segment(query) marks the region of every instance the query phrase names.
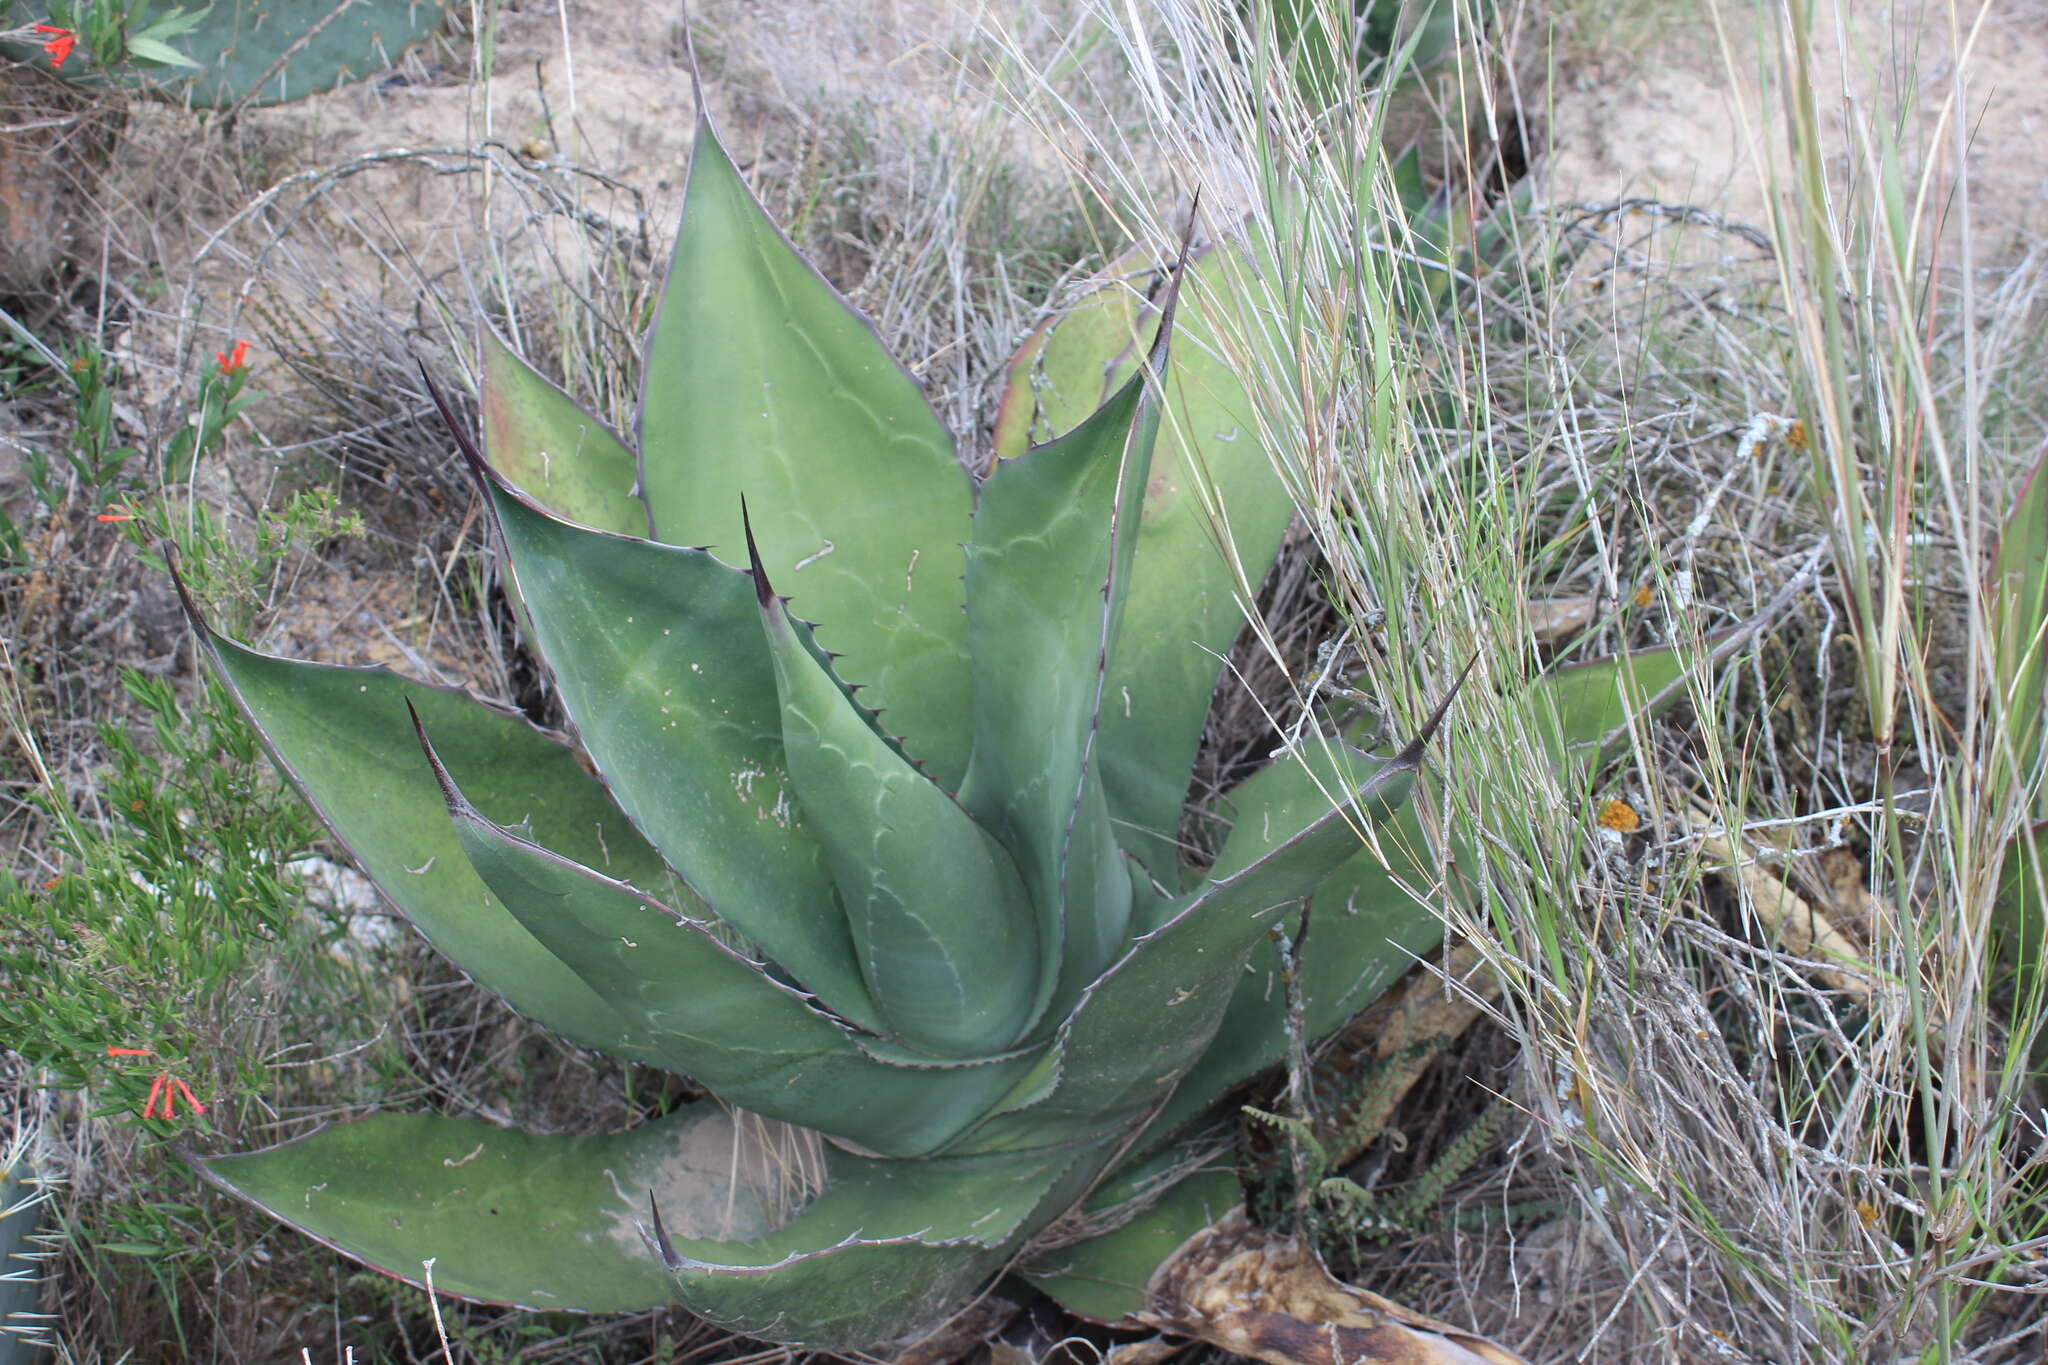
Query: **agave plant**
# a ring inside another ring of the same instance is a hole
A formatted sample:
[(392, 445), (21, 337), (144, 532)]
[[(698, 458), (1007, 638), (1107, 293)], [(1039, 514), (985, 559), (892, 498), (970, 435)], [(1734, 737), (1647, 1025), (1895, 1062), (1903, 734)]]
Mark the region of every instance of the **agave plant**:
[[(1360, 844), (1407, 796), (1431, 729), (1383, 762), (1336, 742), (1309, 747), (1237, 792), (1235, 829), (1214, 866), (1192, 873), (1173, 841), (1219, 660), (1240, 622), (1232, 585), (1258, 581), (1292, 509), (1255, 445), (1201, 444), (1229, 423), (1233, 391), (1209, 354), (1168, 372), (1172, 290), (1158, 308), (1145, 361), (1069, 432), (997, 466), (976, 491), (916, 383), (765, 216), (711, 129), (700, 121), (680, 235), (648, 344), (636, 450), (491, 337), (482, 338), (482, 451), (449, 419), (482, 488), (525, 625), (576, 734), (569, 744), (469, 695), (388, 672), (276, 659), (197, 625), (214, 663), (287, 773), (398, 909), (478, 983), (573, 1043), (690, 1077), (712, 1096), (612, 1137), (542, 1136), (457, 1117), (375, 1114), (260, 1152), (191, 1158), (217, 1184), (375, 1268), (456, 1296), (543, 1308), (622, 1312), (675, 1302), (749, 1334), (816, 1347), (859, 1347), (922, 1327), (952, 1310), (1087, 1198), (1118, 1190), (1128, 1215), (1186, 1171), (1173, 1142), (1285, 1046), (1285, 1007), (1267, 930), (1320, 885), (1338, 907), (1301, 984), (1311, 1029), (1327, 1030), (1377, 995), (1440, 931)], [(1192, 484), (1199, 460), (1231, 499), (1236, 564), (1217, 554)], [(820, 1133), (815, 1162), (793, 1182), (768, 1137)], [(1614, 689), (1604, 680), (1567, 734), (1602, 730)]]

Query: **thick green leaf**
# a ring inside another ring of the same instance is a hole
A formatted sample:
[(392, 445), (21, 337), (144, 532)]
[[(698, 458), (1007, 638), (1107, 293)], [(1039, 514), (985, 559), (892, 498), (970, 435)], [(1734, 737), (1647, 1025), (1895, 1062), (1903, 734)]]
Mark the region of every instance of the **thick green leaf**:
[[(68, 7), (80, 19), (86, 13), (119, 15), (136, 26), (127, 29), (125, 60), (101, 68), (82, 53), (57, 74), (67, 82), (90, 88), (112, 87), (146, 93), (183, 108), (223, 110), (298, 100), (383, 73), (444, 22), (445, 5), (431, 0), (212, 0), (203, 6), (181, 6), (165, 12), (150, 6)], [(0, 41), (6, 56), (19, 61), (42, 55), (27, 42)], [(38, 13), (50, 13), (54, 6), (38, 5)]]
[(948, 1315), (1003, 1266), (1021, 1242), (1070, 1207), (1100, 1172), (1107, 1149), (1006, 1157), (942, 1158), (913, 1163), (869, 1161), (836, 1152), (830, 1156), (830, 1184), (797, 1218), (771, 1235), (743, 1244), (676, 1238), (668, 1254), (692, 1310), (712, 1322), (749, 1335), (826, 1350), (859, 1348), (929, 1327)]
[(943, 786), (955, 787), (966, 765), (971, 731), (958, 545), (967, 539), (972, 494), (946, 433), (913, 380), (886, 351), (871, 328), (791, 246), (757, 204), (706, 120), (700, 120), (678, 240), (647, 349), (640, 429), (643, 488), (656, 534), (666, 542), (717, 546), (739, 567), (742, 495), (761, 522), (763, 559), (829, 648), (842, 653), (841, 675), (868, 688), (864, 696)]
[(1151, 251), (1138, 247), (1109, 265), (1091, 290), (1064, 311), (1036, 325), (1005, 366), (1005, 381), (992, 430), (993, 455), (1000, 460), (1022, 456), (1032, 445), (1045, 443), (1070, 431), (1108, 399), (1151, 344), (1157, 317), (1141, 291), (1157, 281)]
[[(1567, 786), (1579, 781), (1577, 774), (1599, 757), (1599, 746), (1608, 734), (1626, 725), (1633, 716), (1646, 713), (1651, 702), (1686, 675), (1686, 663), (1674, 647), (1659, 647), (1577, 663), (1544, 675), (1529, 692), (1536, 729), (1557, 762), (1564, 764)], [(1671, 697), (1661, 704), (1668, 706), (1678, 698)]]
[(1160, 928), (1137, 939), (1124, 956), (1087, 989), (1053, 1044), (1056, 1076), (1041, 1094), (991, 1119), (963, 1144), (976, 1150), (1003, 1150), (1112, 1132), (1165, 1102), (1210, 1045), (1253, 947), (1282, 912), (1295, 905), (1358, 849), (1362, 826), (1381, 826), (1408, 797), (1421, 756), (1420, 739), (1363, 779), (1352, 802), (1325, 815), (1248, 866), (1180, 898), (1178, 911)]
[(1038, 993), (1039, 929), (1013, 859), (953, 800), (876, 731), (831, 672), (831, 664), (805, 647), (758, 559), (749, 526), (750, 564), (782, 709), (785, 762), (810, 827), (825, 848), (871, 997), (894, 1032), (911, 1046), (944, 1057), (978, 1057), (998, 1052), (1016, 1042), (1028, 1026)]
[[(1374, 848), (1359, 849), (1316, 887), (1299, 980), (1309, 1036), (1327, 1034), (1377, 997), (1442, 938), (1442, 924), (1427, 906), (1418, 903), (1401, 883), (1426, 884), (1427, 849), (1412, 805), (1403, 805), (1376, 830)], [(1206, 1110), (1234, 1086), (1283, 1058), (1286, 1008), (1278, 948), (1268, 939), (1254, 945), (1211, 1046), (1193, 1067), (1148, 1131), (1163, 1136)], [(1331, 794), (1355, 786), (1363, 760), (1346, 750), (1308, 747), (1260, 772), (1232, 793), (1239, 817), (1211, 875), (1228, 875), (1252, 863), (1331, 808)]]
[(733, 1105), (773, 1118), (821, 1130), (892, 1158), (923, 1156), (944, 1145), (999, 1102), (1031, 1064), (1025, 1057), (948, 1068), (884, 1063), (863, 1050), (844, 1030), (702, 928), (634, 889), (534, 845), (478, 814), (451, 780), (444, 791), (461, 845), (471, 864), (531, 933), (606, 999), (644, 1043), (646, 1060), (698, 1080)]
[(1093, 752), (1106, 663), (1112, 652), (1135, 538), (1129, 518), (1142, 490), (1159, 417), (1142, 378), (1132, 380), (1093, 417), (1067, 436), (1006, 463), (986, 482), (967, 552), (968, 629), (974, 676), (975, 754), (960, 800), (1012, 850), (1038, 913), (1045, 964), (1038, 1007), (1068, 1001), (1120, 951), (1128, 929), (1133, 888), (1116, 845)]
[[(1259, 323), (1264, 278), (1237, 256), (1211, 249), (1189, 262), (1164, 389), (1164, 414), (1144, 496), (1138, 552), (1129, 578), (1123, 627), (1109, 666), (1098, 739), (1102, 778), (1117, 838), (1165, 886), (1178, 890), (1182, 877), (1176, 837), (1188, 776), (1220, 670), (1244, 618), (1239, 597), (1257, 590), (1275, 556), (1294, 507), (1283, 482), (1274, 475), (1239, 375), (1245, 348), (1268, 330)], [(1109, 391), (1108, 384), (1132, 370), (1156, 334), (1158, 313), (1121, 279), (1114, 279), (1032, 337), (1013, 361), (995, 436), (999, 456), (1021, 455), (1026, 432), (1064, 433), (1079, 425)], [(1134, 253), (1111, 276), (1128, 275), (1137, 265)]]
[[(1239, 1204), (1241, 1183), (1229, 1167), (1201, 1169), (1183, 1176), (1174, 1167), (1183, 1154), (1169, 1149), (1153, 1161), (1120, 1172), (1089, 1197), (1081, 1212), (1112, 1219), (1110, 1232), (1060, 1248), (1018, 1266), (1017, 1273), (1032, 1286), (1054, 1298), (1071, 1313), (1112, 1326), (1147, 1308), (1146, 1289), (1154, 1270), (1190, 1238), (1212, 1225)], [(1117, 1207), (1140, 1197), (1148, 1181), (1175, 1181), (1132, 1216)]]
[(479, 335), (481, 366), (480, 404), (484, 449), (492, 466), (510, 482), (559, 516), (592, 528), (637, 536), (647, 534), (647, 513), (634, 491), (638, 476), (636, 456), (607, 425), (572, 399), (534, 369), (492, 329), (486, 326)]
[(296, 1141), (246, 1154), (206, 1157), (184, 1154), (210, 1181), (330, 1246), (408, 1283), (424, 1286), (429, 1258), (435, 1291), (469, 1299), (544, 1309), (613, 1312), (644, 1310), (677, 1302), (675, 1286), (647, 1238), (650, 1192), (659, 1201), (666, 1226), (706, 1237), (752, 1237), (775, 1225), (786, 1210), (770, 1161), (721, 1106), (707, 1100), (621, 1134), (586, 1138), (529, 1134), (470, 1119), (423, 1115), (383, 1115), (332, 1125)]
[(636, 885), (660, 888), (668, 881), (662, 862), (568, 751), (519, 719), (453, 690), (422, 685), (382, 668), (347, 668), (285, 660), (250, 650), (208, 630), (194, 610), (193, 620), (223, 679), (255, 725), (277, 763), (388, 899), (443, 953), (522, 1014), (580, 1044), (624, 1056), (639, 1056), (618, 1013), (524, 929), (478, 878), (462, 854), (434, 778), (414, 738), (405, 707), (409, 700), (439, 737), (446, 762), (492, 817), (521, 824), (534, 838)]
[(2048, 885), (2048, 822), (2028, 825), (2008, 844), (2002, 861), (1994, 904), (1996, 911), (1994, 922), (2008, 941), (2002, 946), (2003, 955), (2016, 964), (2021, 974), (2022, 1008), (2028, 1004), (2027, 996), (2038, 990), (2043, 943), (2048, 940), (2048, 899), (2042, 892)]
[(490, 500), (534, 639), (584, 744), (626, 814), (712, 909), (834, 1010), (864, 1028), (883, 1027), (863, 984), (822, 849), (806, 827), (785, 769), (774, 669), (762, 635), (752, 582), (701, 551), (591, 531), (548, 516), (483, 470)]

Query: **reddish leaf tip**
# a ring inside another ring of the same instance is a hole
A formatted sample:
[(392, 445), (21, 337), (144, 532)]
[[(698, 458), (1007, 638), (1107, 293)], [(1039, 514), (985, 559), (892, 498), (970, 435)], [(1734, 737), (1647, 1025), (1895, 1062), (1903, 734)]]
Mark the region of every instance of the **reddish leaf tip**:
[(469, 809), (467, 801), (456, 787), (425, 732), (423, 723), (409, 697), (404, 700), (416, 735), (451, 814), (461, 813)]
[(459, 420), (442, 392), (432, 378), (423, 361), (416, 361), (429, 395), (444, 423), (455, 440), (471, 471), (487, 496), (491, 490), (491, 478), (489, 468), (474, 440)]

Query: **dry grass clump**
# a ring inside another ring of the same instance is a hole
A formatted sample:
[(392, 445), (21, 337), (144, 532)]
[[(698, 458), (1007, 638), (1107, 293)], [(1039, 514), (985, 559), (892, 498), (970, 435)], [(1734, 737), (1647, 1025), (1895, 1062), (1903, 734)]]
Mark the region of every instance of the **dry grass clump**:
[[(1745, 226), (1692, 206), (1644, 201), (1492, 210), (1513, 246), (1489, 260), (1468, 257), (1442, 316), (1398, 315), (1395, 264), (1410, 247), (1388, 176), (1380, 101), (1312, 106), (1240, 10), (1192, 3), (1097, 12), (1142, 74), (1154, 136), (1210, 195), (1251, 208), (1250, 232), (1287, 221), (1302, 247), (1273, 288), (1275, 327), (1345, 299), (1356, 330), (1296, 329), (1253, 381), (1276, 461), (1293, 481), (1353, 624), (1380, 647), (1358, 684), (1410, 718), (1476, 650), (1479, 672), (1453, 712), (1457, 732), (1426, 801), (1448, 856), (1444, 884), (1414, 888), (1486, 962), (1488, 1015), (1515, 1047), (1395, 1115), (1405, 1131), (1447, 1106), (1512, 1109), (1491, 1177), (1457, 1187), (1501, 1218), (1376, 1250), (1353, 1237), (1350, 1268), (1420, 1307), (1435, 1303), (1537, 1359), (2023, 1360), (2040, 1342), (2041, 1097), (2026, 1060), (2039, 1018), (2011, 989), (1987, 911), (2001, 849), (2039, 790), (2039, 772), (1998, 772), (1979, 583), (1999, 520), (2040, 439), (2043, 389), (2015, 339), (2038, 334), (2042, 313), (2035, 261), (1986, 272), (1940, 235), (1969, 188), (1911, 160), (1874, 111), (1849, 149), (1821, 144), (1797, 27), (1727, 39), (1776, 63), (1765, 100), (1795, 131), (1784, 218)], [(1695, 665), (1678, 709), (1622, 734), (1591, 800), (1552, 771), (1518, 692), (1524, 678), (1579, 655), (1668, 644)], [(1519, 121), (1487, 74), (1518, 66), (1482, 50), (1433, 83), (1454, 125), (1484, 130), (1469, 169)], [(1427, 1164), (1380, 1150), (1353, 1175), (1394, 1184)], [(1447, 194), (1470, 203), (1486, 183), (1454, 158)], [(1562, 1210), (1507, 1210), (1544, 1193), (1569, 1195)], [(1422, 1266), (1454, 1267), (1453, 1285), (1430, 1288)], [(1046, 118), (1086, 124), (1038, 91)]]

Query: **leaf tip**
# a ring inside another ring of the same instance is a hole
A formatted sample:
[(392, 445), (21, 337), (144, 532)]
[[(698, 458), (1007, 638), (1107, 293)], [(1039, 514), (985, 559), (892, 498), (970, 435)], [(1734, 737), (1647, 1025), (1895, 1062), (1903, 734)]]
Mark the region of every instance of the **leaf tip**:
[(455, 440), (468, 466), (488, 496), (491, 481), (489, 468), (478, 446), (465, 427), (458, 419), (443, 393), (433, 379), (423, 361), (415, 360), (431, 399), (444, 423)]
[(1412, 769), (1418, 767), (1428, 744), (1440, 728), (1452, 703), (1476, 666), (1480, 656), (1476, 649), (1451, 686), (1439, 702), (1415, 738), (1396, 755), (1391, 765), (1394, 769)]
[(194, 631), (204, 640), (212, 639), (213, 634), (194, 598), (179, 568), (175, 550), (167, 541), (159, 548), (185, 614)]
[(1156, 378), (1163, 378), (1180, 292), (1185, 278), (1200, 209), (1201, 193), (1198, 187), (1193, 199), (1175, 263), (1171, 271), (1161, 307), (1161, 318), (1146, 364)]
[(707, 124), (709, 120), (704, 94), (701, 73), (694, 41), (694, 36), (688, 0), (683, 0), (681, 8), (680, 25), (683, 48), (691, 82), (694, 115), (700, 125)]
[(423, 723), (408, 696), (405, 703), (418, 741), (425, 755), (451, 815), (468, 811), (468, 803), (454, 783), (427, 736)]
[(764, 613), (773, 614), (775, 606), (775, 594), (760, 557), (744, 495), (741, 496), (743, 527), (749, 561), (749, 573), (755, 584), (758, 605)]
[(670, 1275), (679, 1274), (686, 1265), (664, 1228), (654, 1192), (650, 1189), (648, 1197), (653, 1227), (651, 1236), (643, 1229), (643, 1236), (647, 1236)]

